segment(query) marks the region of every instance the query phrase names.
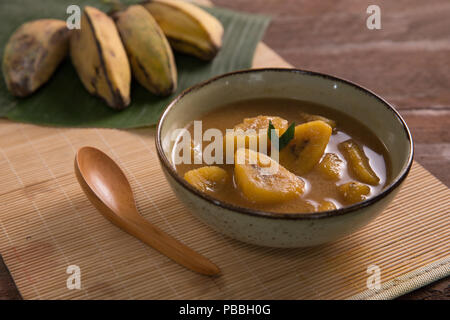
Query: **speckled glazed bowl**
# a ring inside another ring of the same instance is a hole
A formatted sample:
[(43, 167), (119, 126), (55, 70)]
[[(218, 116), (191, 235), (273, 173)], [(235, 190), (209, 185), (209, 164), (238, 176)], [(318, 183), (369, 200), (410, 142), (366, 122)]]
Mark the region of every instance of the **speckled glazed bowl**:
[[(173, 190), (180, 200), (185, 203), (196, 217), (219, 232), (236, 239), (257, 245), (275, 247), (302, 247), (316, 245), (332, 241), (350, 234), (365, 225), (379, 214), (394, 198), (411, 167), (413, 156), (413, 145), (410, 131), (402, 118), (387, 102), (373, 93), (353, 83), (327, 75), (294, 69), (255, 69), (235, 72), (223, 75), (192, 87), (181, 94), (167, 107), (158, 124), (156, 146), (162, 168)], [(173, 130), (184, 127), (193, 120), (197, 120), (210, 111), (236, 101), (263, 97), (278, 98), (288, 98), (314, 102), (336, 109), (358, 119), (375, 133), (385, 145), (391, 158), (392, 166), (391, 182), (381, 193), (363, 202), (347, 207), (335, 210), (316, 213), (308, 213), (284, 214), (259, 211), (222, 202), (198, 191), (177, 174), (169, 157), (173, 144), (170, 139)]]

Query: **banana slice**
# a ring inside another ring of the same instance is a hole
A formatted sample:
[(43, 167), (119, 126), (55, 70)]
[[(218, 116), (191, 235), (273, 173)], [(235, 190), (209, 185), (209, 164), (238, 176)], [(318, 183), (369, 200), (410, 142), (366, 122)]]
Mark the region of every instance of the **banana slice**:
[(113, 20), (103, 12), (93, 7), (85, 6), (81, 22), (81, 29), (74, 32), (71, 37), (70, 48), (71, 56), (73, 64), (85, 88), (92, 94), (103, 98), (110, 107), (117, 109), (122, 109), (128, 106), (130, 102), (130, 90), (131, 74), (129, 62), (118, 32)]
[(302, 121), (305, 122), (309, 122), (313, 121), (320, 120), (328, 124), (333, 130), (335, 129), (337, 125), (335, 121), (325, 117), (318, 115), (311, 114), (303, 112), (300, 112), (299, 114)]
[(352, 140), (348, 140), (339, 144), (339, 148), (348, 162), (349, 168), (351, 172), (359, 181), (372, 185), (379, 185), (380, 179), (373, 170), (370, 165), (367, 157), (362, 149)]
[(308, 173), (320, 160), (329, 141), (333, 129), (323, 121), (318, 120), (309, 122), (296, 126), (294, 137), (288, 145), (280, 151), (279, 157), (281, 166), (282, 165), (292, 172), (298, 175), (302, 175)]
[(317, 208), (317, 212), (328, 211), (337, 209), (336, 205), (332, 202), (331, 201), (327, 201), (325, 200), (320, 202)]
[(43, 19), (26, 23), (16, 30), (9, 40), (5, 48), (2, 67), (5, 80), (7, 87), (12, 94), (19, 97), (24, 97), (30, 95), (47, 82), (63, 59), (67, 56), (69, 45), (69, 39), (70, 33), (64, 21), (52, 19)]
[[(242, 192), (244, 196), (252, 202), (269, 204), (291, 200), (299, 197), (304, 193), (305, 185), (304, 181), (287, 170), (269, 157), (261, 153), (256, 152), (250, 149), (240, 148), (235, 155), (235, 165), (234, 172), (236, 184)], [(264, 171), (270, 167), (270, 166), (277, 167), (271, 175)]]
[(215, 166), (206, 166), (198, 169), (191, 170), (185, 173), (184, 177), (186, 181), (202, 192), (216, 192), (220, 190), (229, 180), (228, 173), (223, 169), (219, 167)]
[(233, 128), (236, 130), (240, 129), (244, 131), (251, 129), (255, 130), (264, 129), (268, 129), (269, 125), (269, 120), (273, 124), (275, 128), (280, 130), (280, 136), (288, 127), (288, 121), (282, 118), (275, 116), (264, 116), (260, 115), (252, 118), (245, 118), (242, 123), (238, 124)]
[[(242, 123), (235, 126), (233, 133), (227, 133), (224, 138), (224, 150), (226, 150), (227, 143), (233, 143), (234, 147), (234, 153), (240, 147), (250, 148), (256, 151), (267, 153), (270, 148), (270, 143), (267, 132), (269, 125), (269, 121), (271, 121), (275, 128), (279, 130), (279, 135), (281, 135), (288, 129), (288, 121), (282, 118), (274, 116), (263, 116), (262, 115), (252, 118), (245, 118)], [(259, 150), (259, 144), (266, 146), (266, 150)], [(248, 134), (249, 130), (253, 130), (254, 134)]]
[(210, 60), (215, 57), (222, 45), (223, 27), (221, 23), (213, 16), (204, 10), (194, 5), (184, 1), (170, 0), (152, 0), (142, 4), (154, 17), (164, 32), (173, 48), (178, 51), (198, 57), (205, 60)]
[(177, 83), (177, 72), (174, 57), (170, 46), (163, 32), (149, 12), (142, 5), (132, 5), (125, 9), (114, 13), (115, 21), (130, 61), (133, 74), (137, 81), (148, 90), (156, 95), (165, 96), (170, 94), (176, 89)]
[(353, 204), (365, 200), (370, 193), (370, 187), (364, 184), (358, 182), (354, 182), (352, 181), (339, 186), (338, 185), (338, 190), (343, 198), (347, 204)]
[(339, 156), (334, 153), (326, 153), (320, 162), (317, 166), (318, 170), (326, 177), (331, 180), (339, 180), (341, 176), (342, 170), (344, 166), (344, 161), (339, 158)]

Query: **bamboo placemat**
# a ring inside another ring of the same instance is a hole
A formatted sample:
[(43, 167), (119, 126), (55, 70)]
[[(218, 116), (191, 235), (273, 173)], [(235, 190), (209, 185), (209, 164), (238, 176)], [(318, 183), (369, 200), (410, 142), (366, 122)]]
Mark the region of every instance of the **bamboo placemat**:
[[(335, 243), (304, 249), (273, 249), (254, 246), (229, 239), (215, 232), (194, 218), (173, 195), (161, 172), (154, 147), (154, 128), (123, 131), (104, 129), (65, 129), (42, 127), (0, 120), (0, 250), (24, 299), (295, 299), (392, 298), (450, 274), (450, 190), (418, 164), (414, 164), (402, 190), (387, 210), (373, 222), (358, 232)], [(223, 274), (220, 278), (213, 279), (192, 273), (112, 225), (95, 210), (81, 191), (73, 172), (74, 151), (85, 145), (95, 146), (108, 153), (122, 166), (135, 190), (138, 206), (145, 217), (196, 250), (207, 256), (221, 267)], [(261, 43), (255, 57), (255, 66), (289, 66), (284, 61)], [(367, 289), (367, 267), (374, 264), (381, 268), (382, 289), (374, 291)], [(69, 276), (65, 271), (70, 264), (81, 268), (81, 290), (69, 290), (65, 284)]]

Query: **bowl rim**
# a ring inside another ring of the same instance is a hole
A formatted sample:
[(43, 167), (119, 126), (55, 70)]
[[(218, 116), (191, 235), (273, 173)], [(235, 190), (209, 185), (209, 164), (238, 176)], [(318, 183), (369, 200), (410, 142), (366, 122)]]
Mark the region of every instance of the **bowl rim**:
[[(160, 117), (157, 127), (156, 138), (156, 146), (158, 158), (164, 167), (174, 180), (191, 193), (212, 204), (237, 213), (264, 218), (290, 220), (313, 220), (344, 215), (372, 205), (384, 198), (400, 186), (410, 171), (413, 162), (414, 152), (414, 146), (411, 133), (405, 121), (394, 107), (384, 99), (370, 90), (351, 81), (327, 74), (295, 68), (255, 68), (235, 71), (216, 76), (192, 86), (182, 92), (170, 102)], [(192, 186), (179, 175), (166, 156), (162, 147), (161, 134), (162, 129), (165, 119), (174, 106), (185, 96), (206, 86), (221, 79), (231, 77), (237, 75), (251, 73), (260, 73), (263, 72), (285, 72), (323, 78), (349, 85), (376, 99), (390, 111), (400, 122), (406, 134), (406, 137), (409, 143), (409, 153), (407, 161), (395, 180), (393, 181), (378, 194), (373, 197), (358, 203), (352, 205), (337, 209), (319, 212), (305, 213), (285, 213), (257, 210), (240, 206), (222, 201), (201, 192)]]

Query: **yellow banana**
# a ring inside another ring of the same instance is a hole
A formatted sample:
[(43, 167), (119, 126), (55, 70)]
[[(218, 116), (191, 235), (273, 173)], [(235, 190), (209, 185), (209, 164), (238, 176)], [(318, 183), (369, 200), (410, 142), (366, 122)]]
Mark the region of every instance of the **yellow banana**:
[(202, 192), (215, 192), (221, 189), (229, 180), (228, 173), (223, 169), (219, 167), (215, 166), (206, 166), (200, 168), (191, 170), (185, 173), (184, 177), (186, 181)]
[(311, 114), (303, 112), (299, 112), (299, 116), (303, 123), (304, 122), (308, 122), (313, 121), (320, 120), (326, 123), (334, 130), (335, 130), (337, 126), (336, 121), (330, 119), (319, 115)]
[(316, 210), (317, 212), (328, 211), (334, 210), (338, 208), (336, 206), (333, 202), (326, 200), (322, 200), (324, 201), (319, 202), (319, 204)]
[(317, 166), (318, 170), (326, 177), (331, 180), (339, 180), (342, 174), (342, 172), (344, 165), (344, 161), (340, 159), (340, 158), (337, 154), (333, 153), (326, 153), (323, 158)]
[(370, 187), (366, 185), (359, 182), (356, 182), (352, 181), (338, 186), (338, 190), (340, 193), (342, 197), (347, 204), (352, 204), (360, 202), (366, 199), (368, 195), (369, 195), (371, 191)]
[[(271, 122), (275, 128), (280, 130), (279, 135), (281, 135), (288, 127), (288, 121), (282, 118), (275, 116), (264, 116), (260, 115), (252, 118), (245, 118), (242, 123), (238, 124), (233, 128), (236, 130), (240, 129), (244, 131), (251, 129), (256, 130), (263, 129), (267, 130), (269, 126), (269, 122)], [(264, 133), (267, 135), (267, 132)]]
[(60, 63), (67, 56), (70, 32), (64, 21), (52, 19), (43, 19), (26, 23), (16, 30), (7, 43), (3, 59), (3, 72), (7, 86), (13, 95), (21, 97), (28, 96), (48, 81)]
[[(240, 147), (250, 148), (261, 152), (268, 153), (270, 149), (270, 139), (269, 141), (267, 132), (269, 125), (269, 121), (273, 123), (274, 128), (279, 130), (278, 134), (281, 135), (288, 129), (288, 121), (282, 118), (274, 116), (266, 116), (258, 115), (260, 116), (249, 118), (245, 118), (242, 123), (239, 124), (234, 127), (234, 131), (226, 134), (224, 138), (224, 150), (225, 152), (228, 144), (234, 144), (234, 152)], [(259, 150), (259, 145), (266, 146), (265, 150)], [(256, 148), (253, 148), (253, 143)]]
[(197, 6), (183, 1), (175, 0), (151, 0), (141, 4), (151, 13), (158, 23), (174, 49), (183, 53), (189, 54), (205, 60), (210, 60), (214, 58), (222, 46), (223, 26), (216, 18)]
[(305, 190), (305, 185), (304, 181), (280, 165), (277, 168), (272, 174), (264, 174), (264, 168), (267, 169), (275, 163), (273, 159), (263, 154), (249, 149), (241, 148), (236, 151), (235, 158), (234, 178), (237, 185), (240, 189), (245, 197), (251, 201), (257, 203), (264, 203), (268, 204), (286, 201), (300, 197)]
[(302, 175), (308, 173), (320, 160), (325, 150), (330, 138), (333, 129), (326, 123), (320, 120), (316, 120), (299, 125), (295, 127), (294, 137), (291, 141), (285, 148), (281, 150), (279, 155), (280, 163), (292, 172), (298, 175)]
[(359, 181), (372, 185), (379, 185), (380, 179), (373, 170), (369, 164), (369, 160), (362, 149), (359, 146), (359, 145), (352, 140), (346, 140), (348, 141), (341, 142), (338, 146), (341, 150), (348, 163), (350, 171)]
[(169, 95), (176, 89), (177, 83), (177, 72), (172, 50), (163, 32), (153, 17), (145, 8), (140, 5), (133, 5), (123, 10), (114, 13), (115, 21), (130, 61), (133, 75), (139, 83), (151, 92), (157, 95)]
[(92, 94), (103, 98), (110, 107), (117, 109), (122, 109), (128, 106), (130, 102), (130, 92), (131, 72), (127, 56), (116, 27), (113, 20), (103, 12), (93, 7), (85, 6), (81, 22), (81, 29), (74, 32), (71, 37), (70, 50), (72, 61), (83, 84), (88, 91)]

